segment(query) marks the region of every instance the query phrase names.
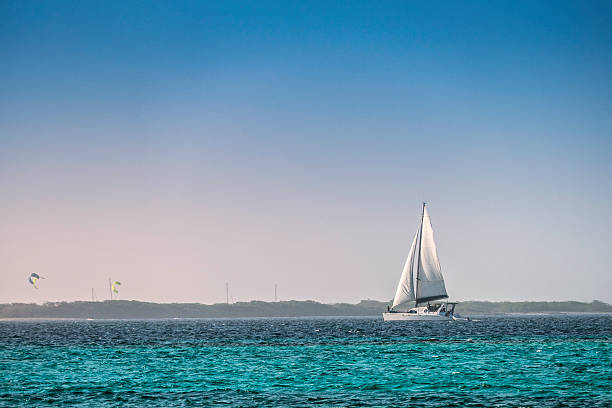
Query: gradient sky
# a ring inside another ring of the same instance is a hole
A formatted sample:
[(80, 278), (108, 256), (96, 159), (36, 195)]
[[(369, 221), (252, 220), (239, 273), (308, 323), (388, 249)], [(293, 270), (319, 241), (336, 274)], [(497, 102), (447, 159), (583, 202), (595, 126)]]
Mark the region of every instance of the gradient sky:
[[(448, 292), (454, 300), (612, 300), (612, 7), (610, 2), (468, 1), (275, 2), (125, 1), (1, 1), (0, 7), (0, 303), (90, 299), (93, 287), (99, 300), (108, 297), (108, 278), (123, 282), (119, 298), (169, 302), (175, 301), (224, 302), (226, 281), (235, 300), (273, 300), (273, 284), (278, 282), (280, 299), (313, 299), (327, 302), (392, 299), (419, 218), (421, 201), (428, 201)], [(26, 282), (31, 271), (46, 277), (37, 291)]]

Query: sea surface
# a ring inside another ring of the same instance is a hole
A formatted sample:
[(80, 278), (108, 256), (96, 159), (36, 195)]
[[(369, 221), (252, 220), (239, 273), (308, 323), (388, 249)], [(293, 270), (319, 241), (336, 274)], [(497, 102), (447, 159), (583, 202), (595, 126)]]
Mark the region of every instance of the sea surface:
[(367, 407), (390, 406), (423, 407), (612, 407), (612, 315), (483, 316), (476, 321), (434, 322), (383, 322), (381, 318), (325, 318), (198, 320), (72, 320), (0, 321), (0, 407), (185, 407), (208, 406), (294, 406)]

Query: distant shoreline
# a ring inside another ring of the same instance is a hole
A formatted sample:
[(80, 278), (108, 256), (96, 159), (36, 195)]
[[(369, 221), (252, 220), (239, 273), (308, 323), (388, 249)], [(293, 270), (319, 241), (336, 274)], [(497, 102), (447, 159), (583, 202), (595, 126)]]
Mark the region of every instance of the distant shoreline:
[[(257, 301), (207, 305), (196, 303), (157, 303), (121, 300), (98, 302), (49, 302), (42, 305), (21, 303), (0, 304), (0, 319), (134, 319), (247, 318), (335, 317), (366, 317), (379, 316), (386, 308), (389, 303), (365, 299), (356, 304), (341, 303), (327, 304), (311, 301), (297, 301), (267, 302)], [(612, 305), (600, 301), (584, 302), (567, 301), (559, 302), (504, 302), (467, 301), (458, 303), (457, 312), (461, 315), (528, 314), (583, 313), (612, 313)]]

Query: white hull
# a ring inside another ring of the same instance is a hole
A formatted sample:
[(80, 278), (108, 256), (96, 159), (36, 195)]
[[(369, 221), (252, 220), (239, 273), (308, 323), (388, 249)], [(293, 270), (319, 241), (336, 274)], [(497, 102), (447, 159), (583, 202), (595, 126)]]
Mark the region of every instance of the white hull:
[(386, 321), (448, 321), (453, 320), (453, 315), (451, 314), (447, 316), (446, 314), (430, 313), (423, 314), (419, 313), (395, 312), (384, 312), (383, 315), (383, 320)]
[(443, 302), (445, 303), (429, 304), (425, 307), (416, 307), (404, 312), (398, 311), (390, 311), (382, 313), (384, 321), (445, 321), (454, 320), (454, 310), (456, 303), (454, 302)]

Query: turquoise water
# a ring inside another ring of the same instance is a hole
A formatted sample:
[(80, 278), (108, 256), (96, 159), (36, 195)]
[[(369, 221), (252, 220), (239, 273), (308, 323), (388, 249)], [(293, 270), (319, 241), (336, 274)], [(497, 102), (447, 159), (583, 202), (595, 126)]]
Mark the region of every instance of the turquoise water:
[(151, 321), (0, 321), (0, 406), (15, 407), (77, 406), (158, 407), (209, 406), (411, 406), (421, 407), (471, 406), (573, 406), (612, 407), (612, 361), (610, 357), (612, 334), (612, 316), (531, 316), (527, 317), (485, 317), (476, 322), (383, 322), (379, 319), (358, 318), (350, 319), (157, 320)]

